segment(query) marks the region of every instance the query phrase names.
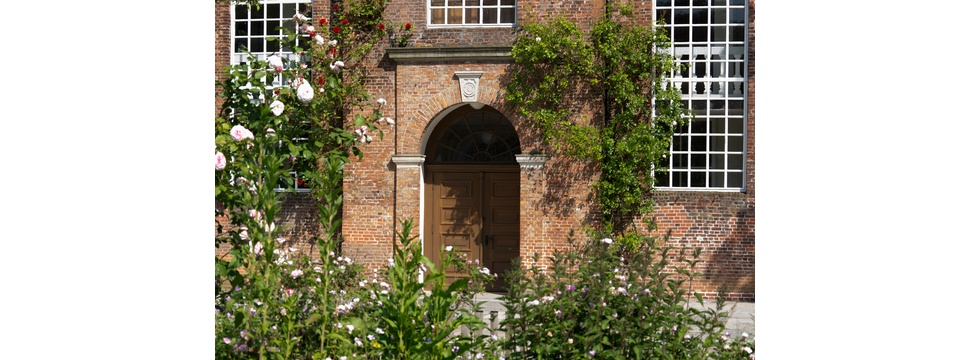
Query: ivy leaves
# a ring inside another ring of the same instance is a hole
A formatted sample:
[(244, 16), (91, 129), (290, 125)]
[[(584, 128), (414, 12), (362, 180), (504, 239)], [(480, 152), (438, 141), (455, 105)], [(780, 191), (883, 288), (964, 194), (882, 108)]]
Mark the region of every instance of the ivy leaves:
[(605, 221), (622, 230), (634, 218), (650, 212), (653, 206), (647, 197), (654, 183), (653, 170), (663, 169), (676, 123), (687, 115), (676, 90), (666, 86), (666, 75), (672, 71), (674, 62), (670, 54), (657, 49), (669, 48), (669, 39), (662, 29), (637, 23), (630, 4), (611, 4), (607, 6), (606, 14), (587, 27), (561, 17), (545, 22), (528, 22), (514, 43), (511, 55), (515, 63), (511, 79), (506, 87), (506, 99), (539, 131), (553, 150), (570, 157), (599, 164), (601, 178), (593, 185)]

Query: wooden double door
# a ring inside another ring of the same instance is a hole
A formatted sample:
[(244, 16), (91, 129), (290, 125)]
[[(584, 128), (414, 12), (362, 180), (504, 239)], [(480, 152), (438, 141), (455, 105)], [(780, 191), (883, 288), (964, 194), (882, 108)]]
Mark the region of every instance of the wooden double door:
[[(520, 202), (519, 169), (518, 165), (428, 165), (430, 183), (426, 195), (428, 200), (426, 232), (430, 239), (424, 253), (436, 263), (440, 265), (441, 249), (450, 245), (456, 254), (466, 254), (468, 260), (480, 262), (499, 277), (485, 289), (491, 291), (504, 291), (506, 287), (504, 272), (511, 268), (512, 261), (519, 256), (520, 239), (519, 230)], [(451, 280), (465, 276), (448, 268), (447, 276)]]

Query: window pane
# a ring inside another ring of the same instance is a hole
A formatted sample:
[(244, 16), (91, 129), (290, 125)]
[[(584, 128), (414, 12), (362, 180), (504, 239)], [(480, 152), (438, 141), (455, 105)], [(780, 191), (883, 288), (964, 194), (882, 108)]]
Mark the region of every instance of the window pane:
[[(729, 100), (728, 103), (728, 109), (729, 107), (728, 114), (731, 115), (743, 115), (743, 100)], [(739, 82), (737, 84), (739, 85), (744, 84)]]
[(672, 164), (672, 168), (675, 169), (686, 169), (687, 167), (687, 155), (685, 154), (675, 154), (671, 156), (673, 161)]
[(691, 147), (690, 149), (692, 152), (701, 151), (701, 152), (706, 151), (707, 140), (706, 136), (691, 136)]
[(680, 25), (685, 25), (689, 24), (690, 17), (690, 13), (688, 9), (675, 9), (674, 12), (673, 23)]
[(672, 41), (675, 43), (685, 43), (689, 42), (689, 33), (690, 31), (688, 27), (675, 27)]
[(503, 5), (510, 6), (515, 5), (515, 0), (501, 0), (501, 5)]
[(448, 18), (447, 22), (450, 24), (461, 24), (462, 22), (461, 9), (459, 8), (449, 8), (448, 11)]
[(711, 23), (714, 24), (725, 24), (727, 21), (727, 9), (712, 9), (711, 14), (712, 14)]
[(237, 52), (244, 52), (246, 49), (247, 41), (244, 37), (243, 39), (236, 39), (235, 42), (234, 51)]
[(248, 35), (248, 27), (246, 22), (236, 22), (235, 31), (235, 35), (238, 36), (243, 36)]
[(713, 169), (724, 169), (725, 163), (725, 155), (721, 154), (711, 154), (710, 157), (710, 168)]
[(733, 24), (742, 24), (745, 22), (744, 13), (744, 9), (730, 9), (729, 12), (730, 10), (729, 22)]
[(431, 6), (444, 6), (445, 4), (445, 0), (431, 0)]
[(279, 35), (281, 30), (277, 29), (280, 27), (280, 21), (276, 20), (278, 21), (267, 21), (266, 24), (266, 29), (268, 34)]
[(692, 172), (691, 175), (691, 182), (690, 187), (705, 187), (706, 185), (706, 173), (702, 172)]
[(670, 24), (672, 19), (672, 15), (670, 10), (666, 9), (662, 9), (664, 10), (658, 10), (658, 12), (657, 19), (662, 21), (665, 24)]
[(671, 6), (671, 0), (657, 0), (656, 2), (657, 6)]
[(685, 172), (673, 172), (672, 175), (672, 182), (673, 182), (672, 186), (677, 187), (685, 187), (688, 185), (687, 182), (687, 173)]
[(249, 50), (252, 52), (263, 52), (264, 50), (263, 38), (252, 38), (250, 42), (250, 46)]
[(693, 6), (697, 7), (698, 6), (707, 6), (708, 4), (708, 0), (693, 0)]
[(493, 6), (498, 4), (497, 1), (498, 0), (483, 0), (483, 5), (489, 6)]
[(702, 116), (707, 115), (707, 106), (706, 101), (702, 100), (696, 100), (691, 102), (692, 108), (692, 109), (697, 116)]
[(258, 35), (264, 35), (264, 33), (263, 29), (264, 23), (261, 21), (252, 21), (250, 24), (250, 34), (255, 36)]
[(258, 10), (256, 6), (253, 6), (249, 8), (250, 17), (248, 18), (253, 19), (260, 19), (264, 17), (263, 13), (265, 8), (261, 6), (260, 6)]
[(709, 186), (712, 187), (724, 187), (724, 173), (720, 172), (713, 172), (709, 174), (709, 182), (710, 180)]
[(281, 17), (281, 8), (280, 4), (269, 4), (265, 5), (262, 5), (267, 7), (267, 13), (266, 17), (269, 18), (277, 18)]
[(482, 23), (489, 24), (495, 24), (498, 20), (498, 16), (497, 9), (493, 8), (484, 8), (483, 11), (483, 16)]
[(728, 168), (738, 170), (742, 169), (743, 162), (741, 154), (731, 154), (729, 155), (728, 156)]
[(448, 0), (448, 6), (459, 7), (461, 7), (462, 0)]
[(238, 19), (247, 19), (248, 17), (248, 11), (249, 13), (247, 6), (243, 5), (236, 5), (235, 8), (235, 18)]
[(670, 186), (669, 175), (670, 177), (669, 173), (665, 172), (659, 172), (659, 171), (655, 173), (656, 180), (657, 178), (656, 186), (661, 187), (665, 187)]
[(444, 22), (444, 9), (432, 9), (432, 24), (443, 24)]
[(695, 120), (691, 122), (691, 133), (696, 134), (702, 134), (707, 132), (707, 120), (705, 119), (695, 119)]
[(501, 11), (501, 23), (514, 23), (515, 19), (515, 10), (512, 8), (502, 8)]
[(480, 2), (479, 0), (465, 0), (465, 6), (477, 6), (481, 3)]
[(728, 151), (739, 152), (743, 150), (743, 136), (728, 136)]
[(742, 177), (740, 172), (731, 172), (727, 174), (727, 186), (730, 187), (734, 187), (738, 188), (742, 187)]
[(687, 136), (675, 135), (672, 140), (673, 146), (673, 151), (686, 151), (688, 150), (687, 141)]
[(710, 138), (711, 150), (712, 151), (724, 151), (725, 149), (725, 138), (722, 136), (713, 136)]
[(707, 156), (704, 154), (692, 154), (691, 157), (691, 166), (690, 164), (691, 169), (706, 169), (706, 160)]
[(698, 25), (699, 24), (708, 24), (708, 9), (694, 9), (692, 12), (692, 24)]
[(466, 7), (465, 14), (465, 23), (468, 24), (478, 24), (480, 19), (479, 18), (479, 9), (467, 9)]
[(707, 27), (694, 27), (693, 30), (693, 41), (696, 42), (706, 42), (708, 41), (707, 34)]
[(730, 27), (730, 40), (728, 41), (736, 42), (740, 42), (745, 40), (745, 35), (744, 28), (741, 26), (734, 26)]

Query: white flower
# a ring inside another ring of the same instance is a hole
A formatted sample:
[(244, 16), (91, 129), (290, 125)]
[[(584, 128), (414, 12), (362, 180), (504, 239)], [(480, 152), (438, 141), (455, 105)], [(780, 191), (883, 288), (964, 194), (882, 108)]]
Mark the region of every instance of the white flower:
[(482, 267), (479, 271), (484, 274), (486, 275), (490, 275), (490, 270), (486, 267)]
[(314, 95), (314, 91), (311, 85), (307, 81), (303, 81), (297, 89), (297, 96), (299, 100), (305, 103), (311, 101)]
[(376, 333), (380, 334), (384, 334), (384, 331), (380, 328), (376, 328), (375, 331)]
[(354, 341), (356, 346), (363, 346), (363, 344), (360, 338), (357, 337), (356, 336)]
[(601, 240), (601, 242), (608, 245), (613, 243), (613, 240), (609, 238), (605, 238)]
[(380, 118), (389, 124), (392, 125), (396, 124), (395, 123), (394, 119), (389, 117), (383, 117), (385, 118)]
[(446, 252), (451, 252), (453, 250), (453, 246), (446, 246), (445, 249)]
[(215, 155), (215, 170), (221, 170), (225, 168), (227, 164), (227, 162), (226, 158), (224, 154), (220, 152), (216, 152)]
[(753, 351), (750, 347), (744, 347), (743, 350), (748, 353), (750, 354), (754, 352)]
[(305, 29), (305, 32), (310, 33), (310, 32), (314, 32), (315, 30), (314, 26), (310, 25), (307, 25)]
[(304, 15), (300, 13), (296, 13), (293, 18), (298, 21), (302, 22), (307, 21), (309, 21), (309, 18)]
[(272, 69), (277, 70), (281, 69), (283, 66), (283, 62), (281, 57), (276, 55), (272, 55), (274, 56), (269, 56), (266, 60), (268, 64)]
[(285, 242), (285, 238), (281, 237), (277, 237), (279, 238), (276, 238), (276, 241), (281, 244)]
[(748, 333), (744, 332), (741, 334), (742, 338), (746, 338), (750, 335)]
[(254, 139), (252, 132), (241, 125), (235, 125), (230, 131), (230, 135), (234, 141), (242, 141), (245, 139)]
[(285, 107), (283, 103), (278, 100), (274, 100), (270, 105), (271, 112), (276, 116), (277, 116), (281, 115), (284, 110)]
[(369, 334), (366, 336), (369, 341), (371, 341), (375, 340), (376, 337), (372, 334)]
[(389, 288), (389, 285), (385, 282), (380, 282), (379, 285), (384, 288)]
[(354, 326), (352, 325), (347, 325), (346, 328), (347, 326), (348, 333), (352, 333), (354, 329)]
[(328, 43), (329, 46), (333, 47), (337, 46), (338, 43), (337, 40), (330, 40)]
[(290, 276), (294, 279), (298, 277), (303, 274), (303, 271), (298, 269), (296, 269), (291, 272)]
[(535, 300), (533, 300), (527, 303), (527, 305), (532, 306), (534, 306), (539, 305), (540, 301), (537, 299)]
[(538, 37), (538, 35), (535, 39), (536, 42), (540, 42), (541, 41), (541, 37)]
[(344, 63), (341, 61), (336, 61), (332, 63), (331, 62), (330, 67), (335, 74), (339, 74), (340, 73), (340, 69), (344, 67)]
[(377, 101), (378, 104), (382, 106), (386, 105), (387, 102), (386, 99), (382, 98), (379, 98)]
[(323, 45), (327, 42), (326, 41), (321, 35), (315, 35), (314, 39), (317, 44), (322, 46)]

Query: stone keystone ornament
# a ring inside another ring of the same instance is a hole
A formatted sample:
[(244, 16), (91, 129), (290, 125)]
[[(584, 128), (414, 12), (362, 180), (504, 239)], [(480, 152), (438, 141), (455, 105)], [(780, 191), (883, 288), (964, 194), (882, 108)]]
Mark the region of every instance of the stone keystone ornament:
[(455, 74), (459, 81), (459, 90), (462, 98), (462, 102), (478, 102), (479, 86), (479, 82), (480, 78), (483, 73), (482, 71), (456, 71)]

